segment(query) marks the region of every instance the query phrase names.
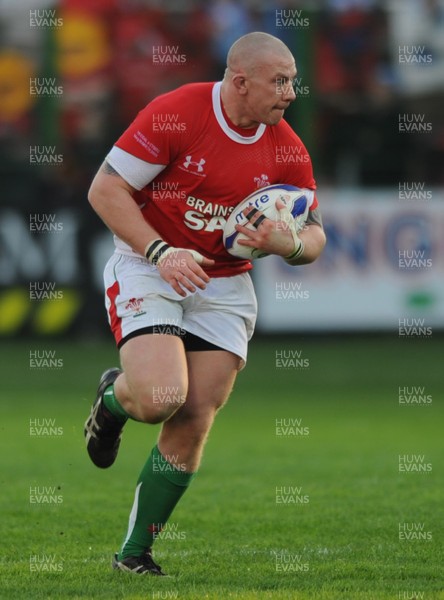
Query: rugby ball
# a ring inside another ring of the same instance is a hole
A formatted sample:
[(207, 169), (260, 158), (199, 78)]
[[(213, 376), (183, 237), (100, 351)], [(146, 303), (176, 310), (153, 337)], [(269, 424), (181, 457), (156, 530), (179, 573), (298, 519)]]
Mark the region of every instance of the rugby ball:
[(276, 202), (279, 198), (286, 204), (295, 221), (296, 231), (300, 231), (304, 226), (314, 194), (313, 190), (303, 189), (287, 184), (275, 184), (255, 191), (247, 197), (235, 207), (226, 222), (223, 235), (223, 242), (226, 249), (231, 255), (241, 258), (248, 259), (262, 258), (268, 255), (260, 249), (239, 245), (238, 241), (247, 238), (244, 234), (237, 231), (234, 227), (238, 224), (254, 230), (253, 226), (245, 216), (242, 211), (249, 206), (257, 208), (268, 218), (275, 221), (280, 221), (280, 214), (276, 206)]

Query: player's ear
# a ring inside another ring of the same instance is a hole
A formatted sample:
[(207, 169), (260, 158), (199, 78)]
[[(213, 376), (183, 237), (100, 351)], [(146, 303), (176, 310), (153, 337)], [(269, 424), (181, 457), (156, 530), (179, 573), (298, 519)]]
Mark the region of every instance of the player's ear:
[(232, 82), (234, 86), (240, 95), (245, 95), (247, 92), (247, 79), (244, 73), (239, 73), (235, 75), (234, 75), (232, 79)]

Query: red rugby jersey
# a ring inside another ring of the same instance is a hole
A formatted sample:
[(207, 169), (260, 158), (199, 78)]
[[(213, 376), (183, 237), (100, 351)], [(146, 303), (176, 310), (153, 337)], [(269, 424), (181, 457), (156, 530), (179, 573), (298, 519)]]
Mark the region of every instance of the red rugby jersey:
[[(256, 189), (272, 184), (285, 183), (303, 188), (316, 189), (311, 160), (301, 140), (284, 120), (273, 126), (260, 125), (257, 129), (241, 129), (230, 122), (223, 109), (220, 96), (221, 82), (188, 84), (156, 98), (144, 108), (115, 144), (118, 148), (150, 164), (166, 165), (165, 169), (140, 191), (136, 191), (134, 197), (140, 206), (145, 220), (154, 227), (165, 241), (174, 246), (193, 249), (216, 261), (213, 267), (204, 269), (211, 276), (230, 276), (252, 269), (251, 261), (235, 258), (227, 253), (222, 242), (223, 229), (228, 216), (235, 206)], [(318, 205), (315, 197), (311, 209)]]

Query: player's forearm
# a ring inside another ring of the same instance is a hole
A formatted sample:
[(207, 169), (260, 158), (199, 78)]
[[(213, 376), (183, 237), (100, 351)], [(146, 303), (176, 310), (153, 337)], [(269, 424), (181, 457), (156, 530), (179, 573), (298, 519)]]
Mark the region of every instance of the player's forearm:
[(326, 243), (326, 237), (322, 228), (317, 225), (308, 225), (297, 235), (304, 244), (304, 251), (302, 256), (298, 259), (296, 264), (300, 265), (312, 263), (320, 256)]
[(99, 181), (94, 181), (89, 192), (88, 198), (91, 205), (95, 211), (113, 233), (125, 242), (135, 251), (143, 256), (147, 245), (151, 241), (159, 237), (158, 233), (145, 221), (139, 208), (133, 198), (130, 189), (116, 184), (110, 185), (99, 178)]

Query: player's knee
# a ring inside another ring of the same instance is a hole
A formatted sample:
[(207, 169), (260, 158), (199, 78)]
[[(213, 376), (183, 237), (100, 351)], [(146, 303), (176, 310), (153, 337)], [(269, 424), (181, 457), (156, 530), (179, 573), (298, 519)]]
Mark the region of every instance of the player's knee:
[(187, 405), (184, 409), (174, 416), (174, 422), (179, 424), (187, 430), (189, 437), (198, 440), (203, 437), (205, 437), (211, 428), (215, 417), (215, 411), (209, 407), (205, 407), (205, 410), (190, 410)]
[(140, 392), (136, 401), (139, 409), (139, 416), (143, 422), (154, 424), (160, 423), (170, 418), (186, 401), (186, 387), (183, 385), (154, 385), (152, 386), (147, 386)]

